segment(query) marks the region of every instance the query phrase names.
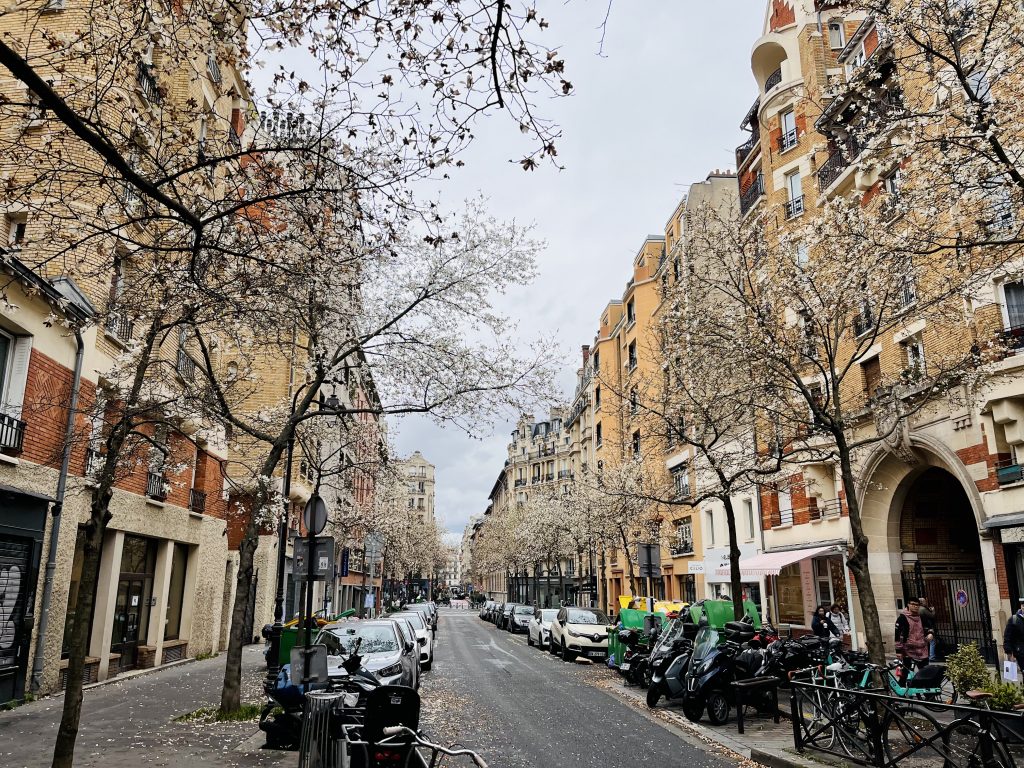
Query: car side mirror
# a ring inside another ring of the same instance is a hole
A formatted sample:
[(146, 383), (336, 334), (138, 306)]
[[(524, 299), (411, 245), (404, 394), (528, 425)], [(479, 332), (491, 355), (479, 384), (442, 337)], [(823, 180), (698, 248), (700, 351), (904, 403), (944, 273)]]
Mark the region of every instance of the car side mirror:
[(415, 647), (414, 643), (407, 641), (405, 645), (405, 648), (407, 652), (412, 652), (415, 648)]
[(424, 636), (423, 638), (419, 638), (419, 643), (421, 646), (425, 646), (427, 641), (427, 640)]

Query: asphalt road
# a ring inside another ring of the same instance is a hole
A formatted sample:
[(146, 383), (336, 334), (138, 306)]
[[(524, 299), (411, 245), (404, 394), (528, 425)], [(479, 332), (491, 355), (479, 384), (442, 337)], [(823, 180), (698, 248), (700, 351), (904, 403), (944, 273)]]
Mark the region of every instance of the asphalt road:
[(440, 619), (433, 671), (423, 676), (423, 726), (430, 736), (444, 743), (458, 742), (480, 753), (493, 768), (578, 768), (618, 766), (659, 768), (684, 765), (690, 768), (720, 768), (735, 765), (735, 761), (705, 750), (697, 743), (684, 739), (652, 717), (605, 690), (611, 673), (597, 665), (566, 662), (526, 645), (525, 635), (511, 635), (479, 619), (475, 611), (443, 611)]

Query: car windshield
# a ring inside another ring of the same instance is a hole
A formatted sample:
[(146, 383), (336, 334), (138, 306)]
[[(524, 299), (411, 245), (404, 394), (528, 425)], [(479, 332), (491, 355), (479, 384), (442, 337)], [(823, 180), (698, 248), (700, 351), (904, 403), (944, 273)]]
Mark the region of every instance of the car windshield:
[(426, 628), (423, 618), (419, 613), (413, 612), (406, 612), (396, 615), (396, 617), (405, 619), (411, 623), (414, 628), (422, 630)]
[(693, 661), (698, 661), (709, 655), (719, 645), (720, 636), (718, 631), (710, 627), (705, 626), (699, 630), (694, 642), (694, 650), (692, 656)]
[(514, 613), (517, 615), (532, 615), (535, 609), (532, 606), (516, 606), (514, 609)]
[(510, 614), (513, 610), (515, 606), (513, 604), (509, 604), (503, 607), (503, 613), (508, 614)]
[(547, 622), (551, 622), (556, 618), (558, 611), (557, 609), (543, 609), (541, 612), (541, 620)]
[(363, 654), (397, 652), (399, 648), (398, 640), (395, 627), (388, 625), (364, 625), (360, 626), (346, 626), (329, 628), (321, 632), (315, 643), (326, 645), (329, 655), (347, 655), (353, 651), (357, 638), (361, 638), (359, 653)]
[(597, 610), (577, 609), (568, 611), (568, 623), (575, 624), (602, 625), (608, 623), (607, 617), (601, 612)]
[(429, 605), (425, 603), (419, 603), (417, 604), (412, 604), (404, 606), (403, 610), (406, 611), (427, 612), (431, 611)]

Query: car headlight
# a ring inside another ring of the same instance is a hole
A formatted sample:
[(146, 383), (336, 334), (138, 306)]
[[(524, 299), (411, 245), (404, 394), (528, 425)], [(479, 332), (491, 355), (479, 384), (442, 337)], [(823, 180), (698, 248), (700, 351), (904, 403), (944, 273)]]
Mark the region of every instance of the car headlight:
[(402, 671), (401, 663), (399, 662), (377, 670), (376, 675), (379, 677), (389, 677), (400, 674)]
[(570, 628), (567, 628), (567, 632), (569, 636), (574, 637), (582, 637), (582, 635), (574, 631)]

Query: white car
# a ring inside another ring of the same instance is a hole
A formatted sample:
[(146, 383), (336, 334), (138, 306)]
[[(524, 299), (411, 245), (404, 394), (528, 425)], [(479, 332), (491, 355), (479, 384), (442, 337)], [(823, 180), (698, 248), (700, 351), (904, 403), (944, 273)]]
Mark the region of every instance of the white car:
[(564, 607), (558, 611), (555, 619), (551, 624), (550, 642), (548, 649), (552, 655), (560, 654), (564, 661), (573, 661), (578, 656), (594, 659), (605, 659), (608, 653), (608, 619), (602, 611), (590, 608)]
[(550, 637), (551, 624), (558, 614), (558, 609), (547, 609), (537, 608), (528, 625), (527, 634), (527, 642), (529, 646), (536, 646), (543, 649), (549, 645)]
[(426, 623), (427, 618), (423, 613), (416, 611), (404, 611), (388, 615), (391, 618), (399, 618), (406, 619), (414, 628), (420, 648), (420, 654), (421, 670), (426, 671), (431, 670), (433, 659), (433, 638), (430, 626)]

